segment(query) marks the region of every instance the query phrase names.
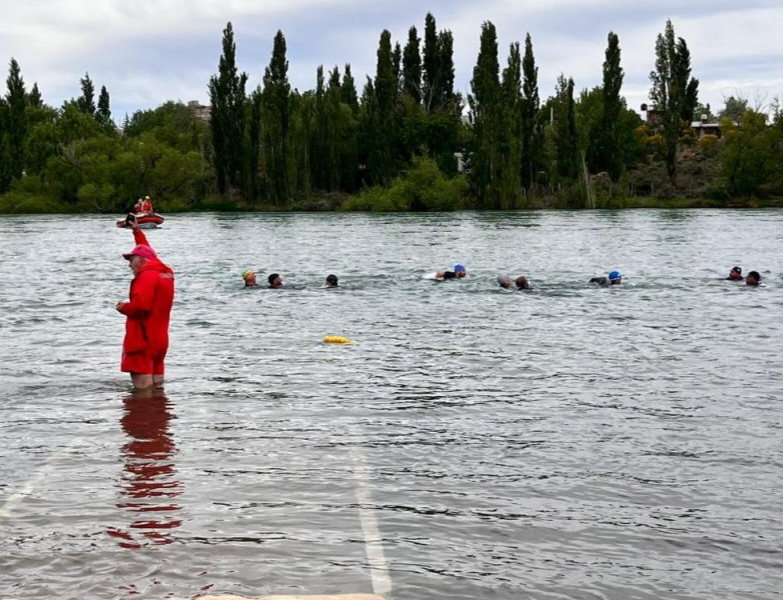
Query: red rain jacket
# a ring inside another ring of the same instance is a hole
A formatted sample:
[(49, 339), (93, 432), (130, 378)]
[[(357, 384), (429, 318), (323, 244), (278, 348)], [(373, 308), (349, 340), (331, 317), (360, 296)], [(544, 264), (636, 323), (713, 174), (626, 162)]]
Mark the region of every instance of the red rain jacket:
[[(129, 301), (121, 306), (120, 312), (127, 316), (125, 337), (123, 345), (124, 352), (159, 352), (168, 348), (169, 339), (168, 334), (169, 324), (174, 295), (174, 274), (172, 269), (157, 259), (148, 259), (130, 283)], [(140, 229), (134, 229), (135, 243), (150, 246), (145, 235)]]

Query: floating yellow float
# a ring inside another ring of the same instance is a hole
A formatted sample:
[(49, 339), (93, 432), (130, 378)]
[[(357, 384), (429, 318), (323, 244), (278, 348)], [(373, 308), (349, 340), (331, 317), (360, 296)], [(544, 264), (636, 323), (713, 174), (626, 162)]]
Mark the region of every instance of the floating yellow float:
[(346, 344), (350, 343), (351, 341), (349, 338), (341, 336), (334, 336), (328, 335), (323, 338), (323, 342), (327, 343)]

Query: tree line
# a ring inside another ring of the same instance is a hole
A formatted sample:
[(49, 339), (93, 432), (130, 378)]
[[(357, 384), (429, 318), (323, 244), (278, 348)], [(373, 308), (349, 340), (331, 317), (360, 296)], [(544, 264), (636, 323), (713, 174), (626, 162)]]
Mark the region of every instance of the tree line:
[(248, 74), (238, 71), (233, 26), (226, 24), (217, 71), (208, 82), (210, 118), (203, 121), (188, 106), (173, 102), (126, 116), (119, 127), (112, 118), (109, 93), (103, 85), (98, 93), (87, 72), (81, 80), (81, 96), (66, 101), (58, 110), (44, 103), (36, 82), (28, 92), (17, 61), (11, 58), (5, 96), (0, 99), (0, 212), (122, 212), (141, 195), (152, 195), (161, 210), (228, 209), (322, 209), (395, 210), (510, 209), (550, 206), (576, 208), (624, 205), (627, 197), (645, 195), (663, 199), (691, 195), (729, 204), (738, 198), (779, 196), (783, 153), (783, 120), (776, 104), (771, 115), (732, 97), (720, 113), (722, 136), (695, 137), (690, 122), (713, 112), (698, 102), (698, 81), (692, 74), (687, 41), (676, 36), (670, 20), (655, 41), (649, 112), (644, 118), (628, 107), (622, 94), (623, 74), (619, 36), (609, 31), (600, 85), (577, 93), (574, 78), (559, 75), (552, 95), (542, 103), (531, 36), (510, 45), (502, 69), (496, 29), (490, 21), (481, 25), (479, 51), (466, 98), (454, 90), (453, 36), (449, 30), (438, 30), (433, 14), (426, 14), (423, 35), (412, 25), (403, 46), (385, 29), (380, 35), (374, 76), (368, 76), (359, 93), (349, 64), (326, 71), (319, 65), (314, 89), (302, 92), (290, 87), (286, 41), (281, 30), (274, 37), (271, 58), (256, 89), (247, 90)]

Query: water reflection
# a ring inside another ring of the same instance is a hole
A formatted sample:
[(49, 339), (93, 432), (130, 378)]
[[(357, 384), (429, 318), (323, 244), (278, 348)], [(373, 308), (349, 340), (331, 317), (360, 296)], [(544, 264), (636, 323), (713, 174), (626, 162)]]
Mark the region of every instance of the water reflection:
[(180, 505), (173, 500), (182, 493), (182, 483), (178, 480), (173, 458), (177, 450), (168, 426), (173, 417), (170, 400), (160, 391), (149, 397), (130, 396), (124, 399), (124, 411), (120, 423), (129, 440), (122, 448), (124, 467), (118, 485), (120, 496), (117, 507), (128, 511), (131, 518), (127, 531), (111, 528), (108, 534), (117, 539), (120, 547), (136, 549), (152, 545), (165, 545), (173, 542), (172, 530), (180, 526), (182, 521), (179, 515)]

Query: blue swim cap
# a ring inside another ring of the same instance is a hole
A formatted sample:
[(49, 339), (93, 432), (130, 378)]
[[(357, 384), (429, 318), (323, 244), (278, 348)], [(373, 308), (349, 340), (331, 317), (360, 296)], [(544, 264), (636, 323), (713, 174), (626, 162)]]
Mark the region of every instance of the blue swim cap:
[(466, 271), (465, 267), (463, 265), (459, 264), (457, 264), (456, 266), (455, 264), (454, 270), (455, 272)]
[(621, 278), (622, 276), (620, 272), (615, 270), (616, 271), (611, 271), (608, 276), (609, 281), (613, 281)]

